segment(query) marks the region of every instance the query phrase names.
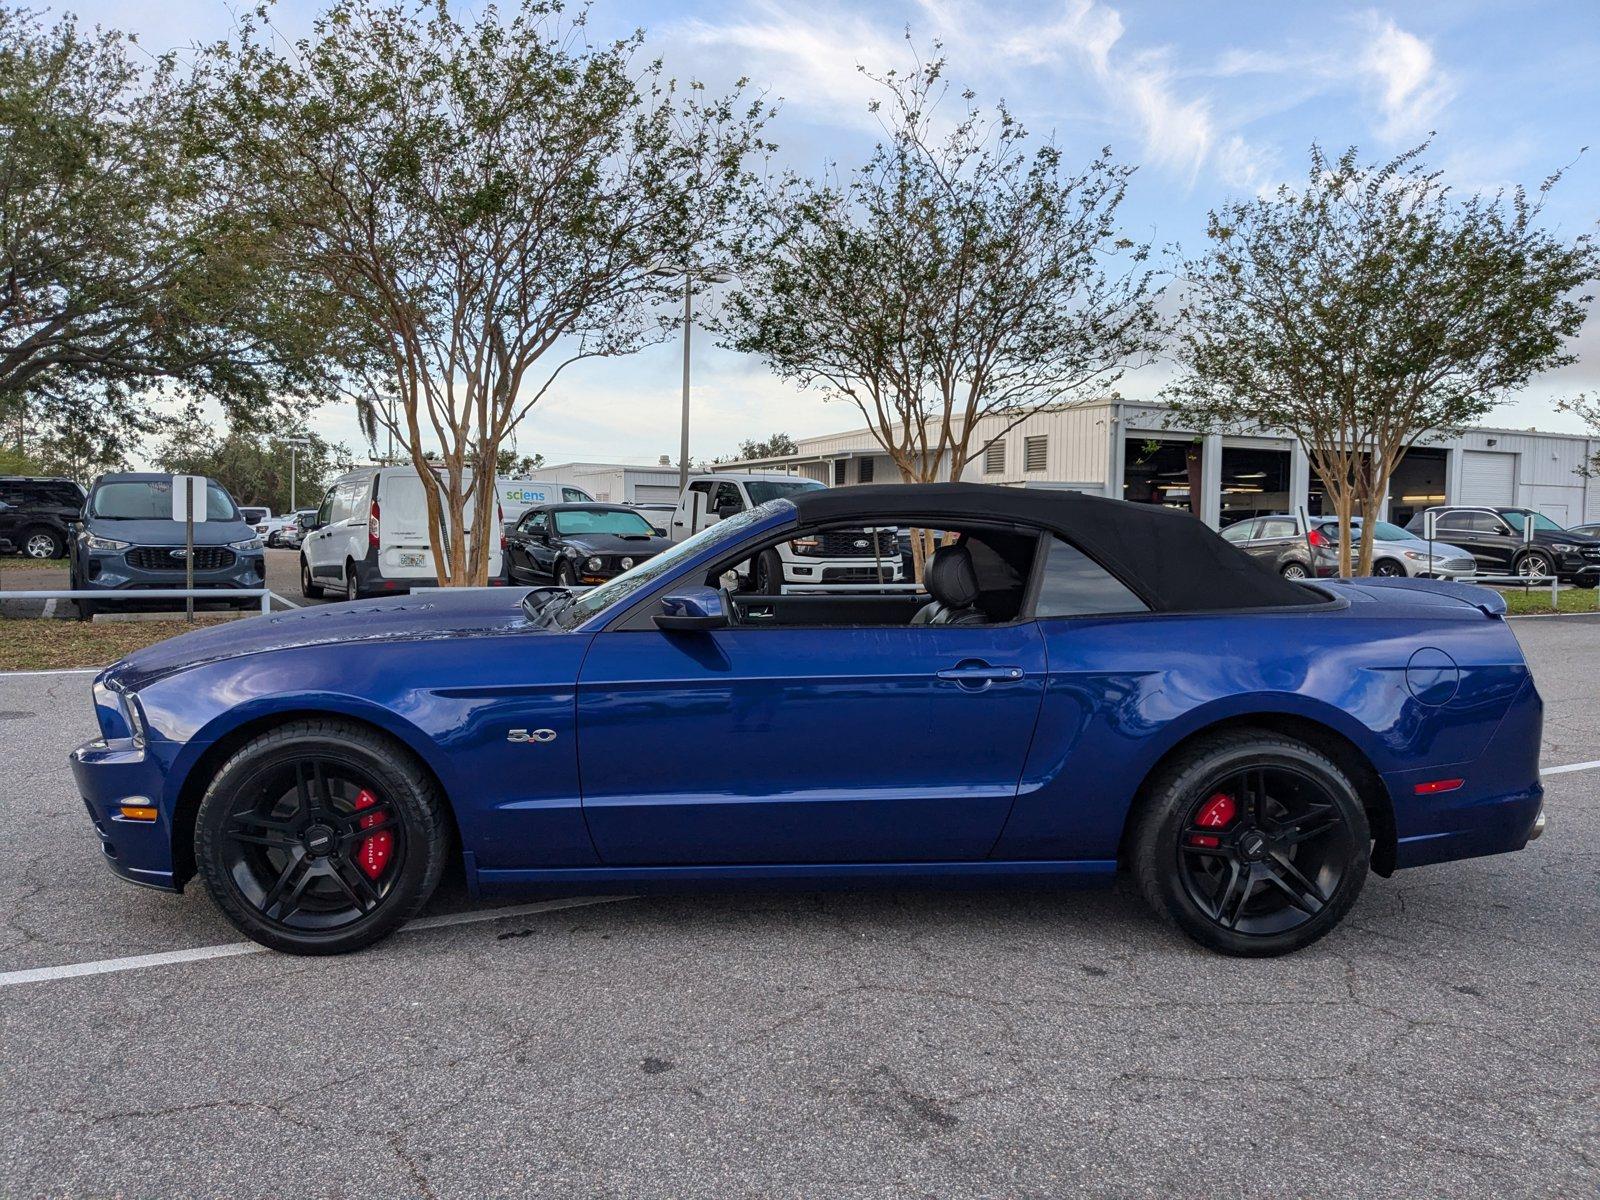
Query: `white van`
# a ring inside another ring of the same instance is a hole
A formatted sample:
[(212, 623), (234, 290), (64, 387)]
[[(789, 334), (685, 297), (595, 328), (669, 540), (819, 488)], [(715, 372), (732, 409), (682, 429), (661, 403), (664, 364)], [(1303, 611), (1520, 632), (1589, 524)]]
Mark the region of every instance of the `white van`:
[(559, 481), (518, 479), (500, 476), (496, 481), (498, 498), (506, 525), (514, 525), (529, 508), (556, 503), (594, 503), (595, 499), (589, 492), (579, 487)]
[[(421, 479), (412, 467), (368, 467), (347, 472), (334, 482), (301, 542), (300, 557), (302, 594), (315, 599), (334, 589), (349, 599), (408, 590), (413, 586), (432, 586), (438, 581), (429, 538), (427, 508)], [(498, 522), (490, 543), (489, 582), (502, 582), (504, 540)], [(467, 515), (469, 532), (473, 504), (469, 502)]]

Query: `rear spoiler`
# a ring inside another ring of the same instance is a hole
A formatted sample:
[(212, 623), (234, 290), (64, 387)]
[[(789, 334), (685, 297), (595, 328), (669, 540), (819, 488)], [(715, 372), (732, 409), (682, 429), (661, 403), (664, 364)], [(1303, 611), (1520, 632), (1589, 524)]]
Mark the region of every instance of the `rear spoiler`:
[(1379, 587), (1430, 592), (1449, 597), (1476, 608), (1491, 618), (1502, 618), (1507, 610), (1506, 601), (1500, 593), (1490, 588), (1447, 580), (1400, 577), (1373, 577), (1356, 580), (1362, 587)]

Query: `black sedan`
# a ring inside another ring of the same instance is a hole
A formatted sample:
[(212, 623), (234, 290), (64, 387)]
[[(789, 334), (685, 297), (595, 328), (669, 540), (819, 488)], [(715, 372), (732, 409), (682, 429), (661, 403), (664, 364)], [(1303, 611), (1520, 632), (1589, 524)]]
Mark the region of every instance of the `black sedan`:
[(635, 509), (619, 505), (575, 503), (539, 506), (528, 510), (507, 534), (506, 567), (510, 583), (554, 583), (564, 586), (602, 583), (667, 548), (671, 544)]

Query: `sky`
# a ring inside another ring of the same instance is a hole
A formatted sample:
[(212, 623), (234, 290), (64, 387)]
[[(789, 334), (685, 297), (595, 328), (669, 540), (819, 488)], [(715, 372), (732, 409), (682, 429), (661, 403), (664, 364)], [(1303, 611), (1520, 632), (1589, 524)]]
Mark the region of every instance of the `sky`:
[[(1312, 141), (1336, 151), (1353, 144), (1374, 161), (1433, 137), (1429, 160), (1459, 192), (1536, 186), (1554, 170), (1568, 171), (1544, 209), (1546, 227), (1567, 239), (1595, 229), (1600, 215), (1600, 4), (1593, 0), (1393, 0), (1386, 4), (1222, 0), (1104, 3), (1094, 0), (982, 3), (941, 0), (841, 4), (835, 0), (595, 0), (588, 23), (596, 41), (644, 28), (647, 46), (675, 76), (724, 88), (741, 74), (781, 105), (770, 133), (779, 144), (778, 165), (810, 172), (863, 160), (880, 131), (867, 106), (875, 88), (859, 71), (908, 65), (907, 33), (921, 51), (942, 42), (951, 80), (976, 92), (980, 101), (1005, 100), (1032, 134), (1056, 140), (1072, 164), (1108, 144), (1120, 160), (1139, 165), (1122, 212), (1125, 229), (1135, 239), (1198, 251), (1210, 207), (1303, 178)], [(518, 433), (518, 449), (555, 463), (575, 459), (648, 463), (677, 452), (682, 342), (673, 341), (622, 359), (585, 362), (565, 373)], [(692, 457), (730, 454), (742, 439), (783, 431), (797, 437), (859, 427), (854, 410), (773, 378), (760, 361), (720, 349), (704, 333), (693, 339)], [(225, 36), (241, 4), (210, 0), (69, 0), (53, 5), (95, 23), (131, 30), (153, 53)], [(1486, 420), (1495, 426), (1577, 430), (1581, 423), (1553, 409), (1554, 398), (1600, 387), (1600, 315), (1592, 315), (1578, 341), (1579, 364), (1541, 377)], [(327, 408), (315, 419), (319, 432), (358, 448), (361, 442), (352, 412)], [(1118, 389), (1132, 399), (1152, 398), (1171, 370), (1158, 363), (1124, 378)], [(289, 37), (305, 33), (319, 4), (283, 0), (273, 21)]]

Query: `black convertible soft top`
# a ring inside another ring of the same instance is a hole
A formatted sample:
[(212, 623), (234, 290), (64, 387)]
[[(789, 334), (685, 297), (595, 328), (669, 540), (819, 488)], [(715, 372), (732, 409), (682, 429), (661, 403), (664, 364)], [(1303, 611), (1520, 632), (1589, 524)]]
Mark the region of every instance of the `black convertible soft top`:
[(1285, 579), (1248, 554), (1227, 543), (1200, 520), (1184, 511), (1056, 489), (1018, 488), (962, 483), (872, 485), (807, 491), (791, 497), (801, 520), (808, 523), (841, 520), (893, 523), (944, 518), (1014, 522), (1044, 528), (1060, 534), (1129, 586), (1157, 611), (1194, 611), (1308, 606), (1324, 602), (1315, 591)]

